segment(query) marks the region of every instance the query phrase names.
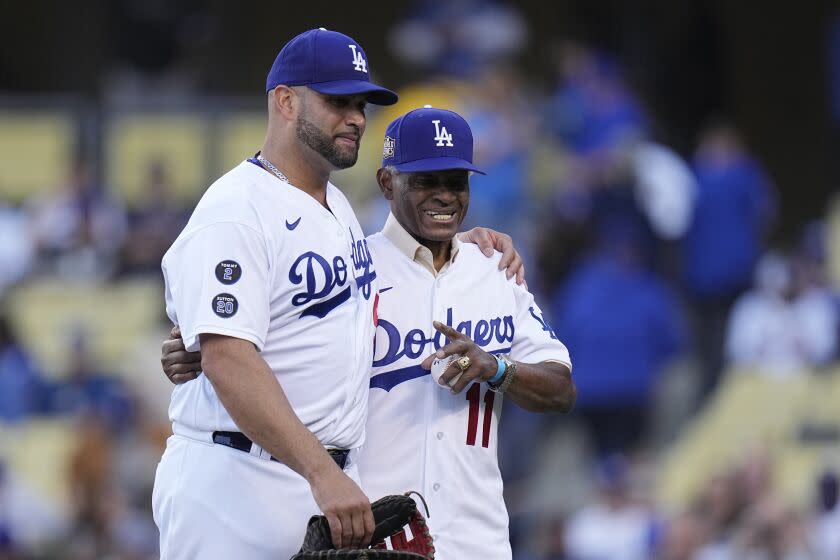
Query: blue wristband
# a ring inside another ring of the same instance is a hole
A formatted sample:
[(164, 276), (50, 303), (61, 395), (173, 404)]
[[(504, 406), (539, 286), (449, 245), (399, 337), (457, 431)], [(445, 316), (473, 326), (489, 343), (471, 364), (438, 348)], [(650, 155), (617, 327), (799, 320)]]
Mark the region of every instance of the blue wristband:
[(489, 383), (497, 383), (503, 376), (506, 370), (506, 364), (504, 360), (497, 355), (494, 355), (494, 357), (497, 361), (498, 366), (497, 371), (494, 377), (486, 381)]

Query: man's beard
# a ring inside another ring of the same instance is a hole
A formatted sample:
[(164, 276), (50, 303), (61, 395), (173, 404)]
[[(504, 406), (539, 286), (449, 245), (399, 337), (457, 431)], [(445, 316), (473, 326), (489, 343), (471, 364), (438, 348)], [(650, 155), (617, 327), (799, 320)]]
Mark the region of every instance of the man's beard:
[(299, 140), (326, 159), (331, 164), (338, 169), (345, 169), (351, 167), (356, 163), (358, 156), (358, 141), (355, 150), (347, 151), (341, 150), (332, 137), (328, 136), (311, 122), (307, 120), (302, 114), (298, 119), (296, 125), (296, 134)]

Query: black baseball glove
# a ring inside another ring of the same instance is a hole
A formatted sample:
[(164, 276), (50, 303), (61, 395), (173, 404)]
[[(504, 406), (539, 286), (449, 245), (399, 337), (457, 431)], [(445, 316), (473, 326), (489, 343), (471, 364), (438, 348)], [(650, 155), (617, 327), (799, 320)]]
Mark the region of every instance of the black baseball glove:
[[(313, 516), (309, 521), (302, 548), (291, 560), (430, 560), (434, 559), (435, 549), (425, 519), (408, 493), (404, 495), (393, 495), (384, 497), (371, 504), (375, 527), (370, 548), (355, 550), (336, 550), (333, 544), (328, 522), (325, 516)], [(410, 528), (413, 537), (409, 540), (405, 532), (406, 525)], [(385, 541), (390, 537), (390, 549)]]

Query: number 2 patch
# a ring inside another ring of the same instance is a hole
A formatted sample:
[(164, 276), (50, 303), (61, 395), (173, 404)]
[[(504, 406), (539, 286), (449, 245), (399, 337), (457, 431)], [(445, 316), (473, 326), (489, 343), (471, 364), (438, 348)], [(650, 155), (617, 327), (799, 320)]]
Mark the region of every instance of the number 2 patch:
[(228, 318), (234, 316), (238, 309), (238, 300), (232, 295), (225, 292), (214, 297), (212, 303), (212, 307), (215, 314), (223, 318)]
[(230, 260), (221, 262), (215, 267), (215, 273), (217, 280), (223, 284), (229, 285), (235, 283), (240, 279), (242, 272), (240, 265), (235, 261)]

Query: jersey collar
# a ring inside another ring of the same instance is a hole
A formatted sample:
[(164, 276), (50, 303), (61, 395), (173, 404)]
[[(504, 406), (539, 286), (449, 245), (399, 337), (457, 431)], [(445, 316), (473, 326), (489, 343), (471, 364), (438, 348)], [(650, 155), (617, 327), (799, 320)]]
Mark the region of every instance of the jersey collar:
[(445, 271), (454, 261), (459, 250), (459, 242), (456, 236), (451, 242), (450, 258), (439, 271), (435, 270), (432, 252), (413, 238), (390, 212), (381, 233), (403, 254), (408, 258), (419, 264), (429, 271), (435, 276)]

